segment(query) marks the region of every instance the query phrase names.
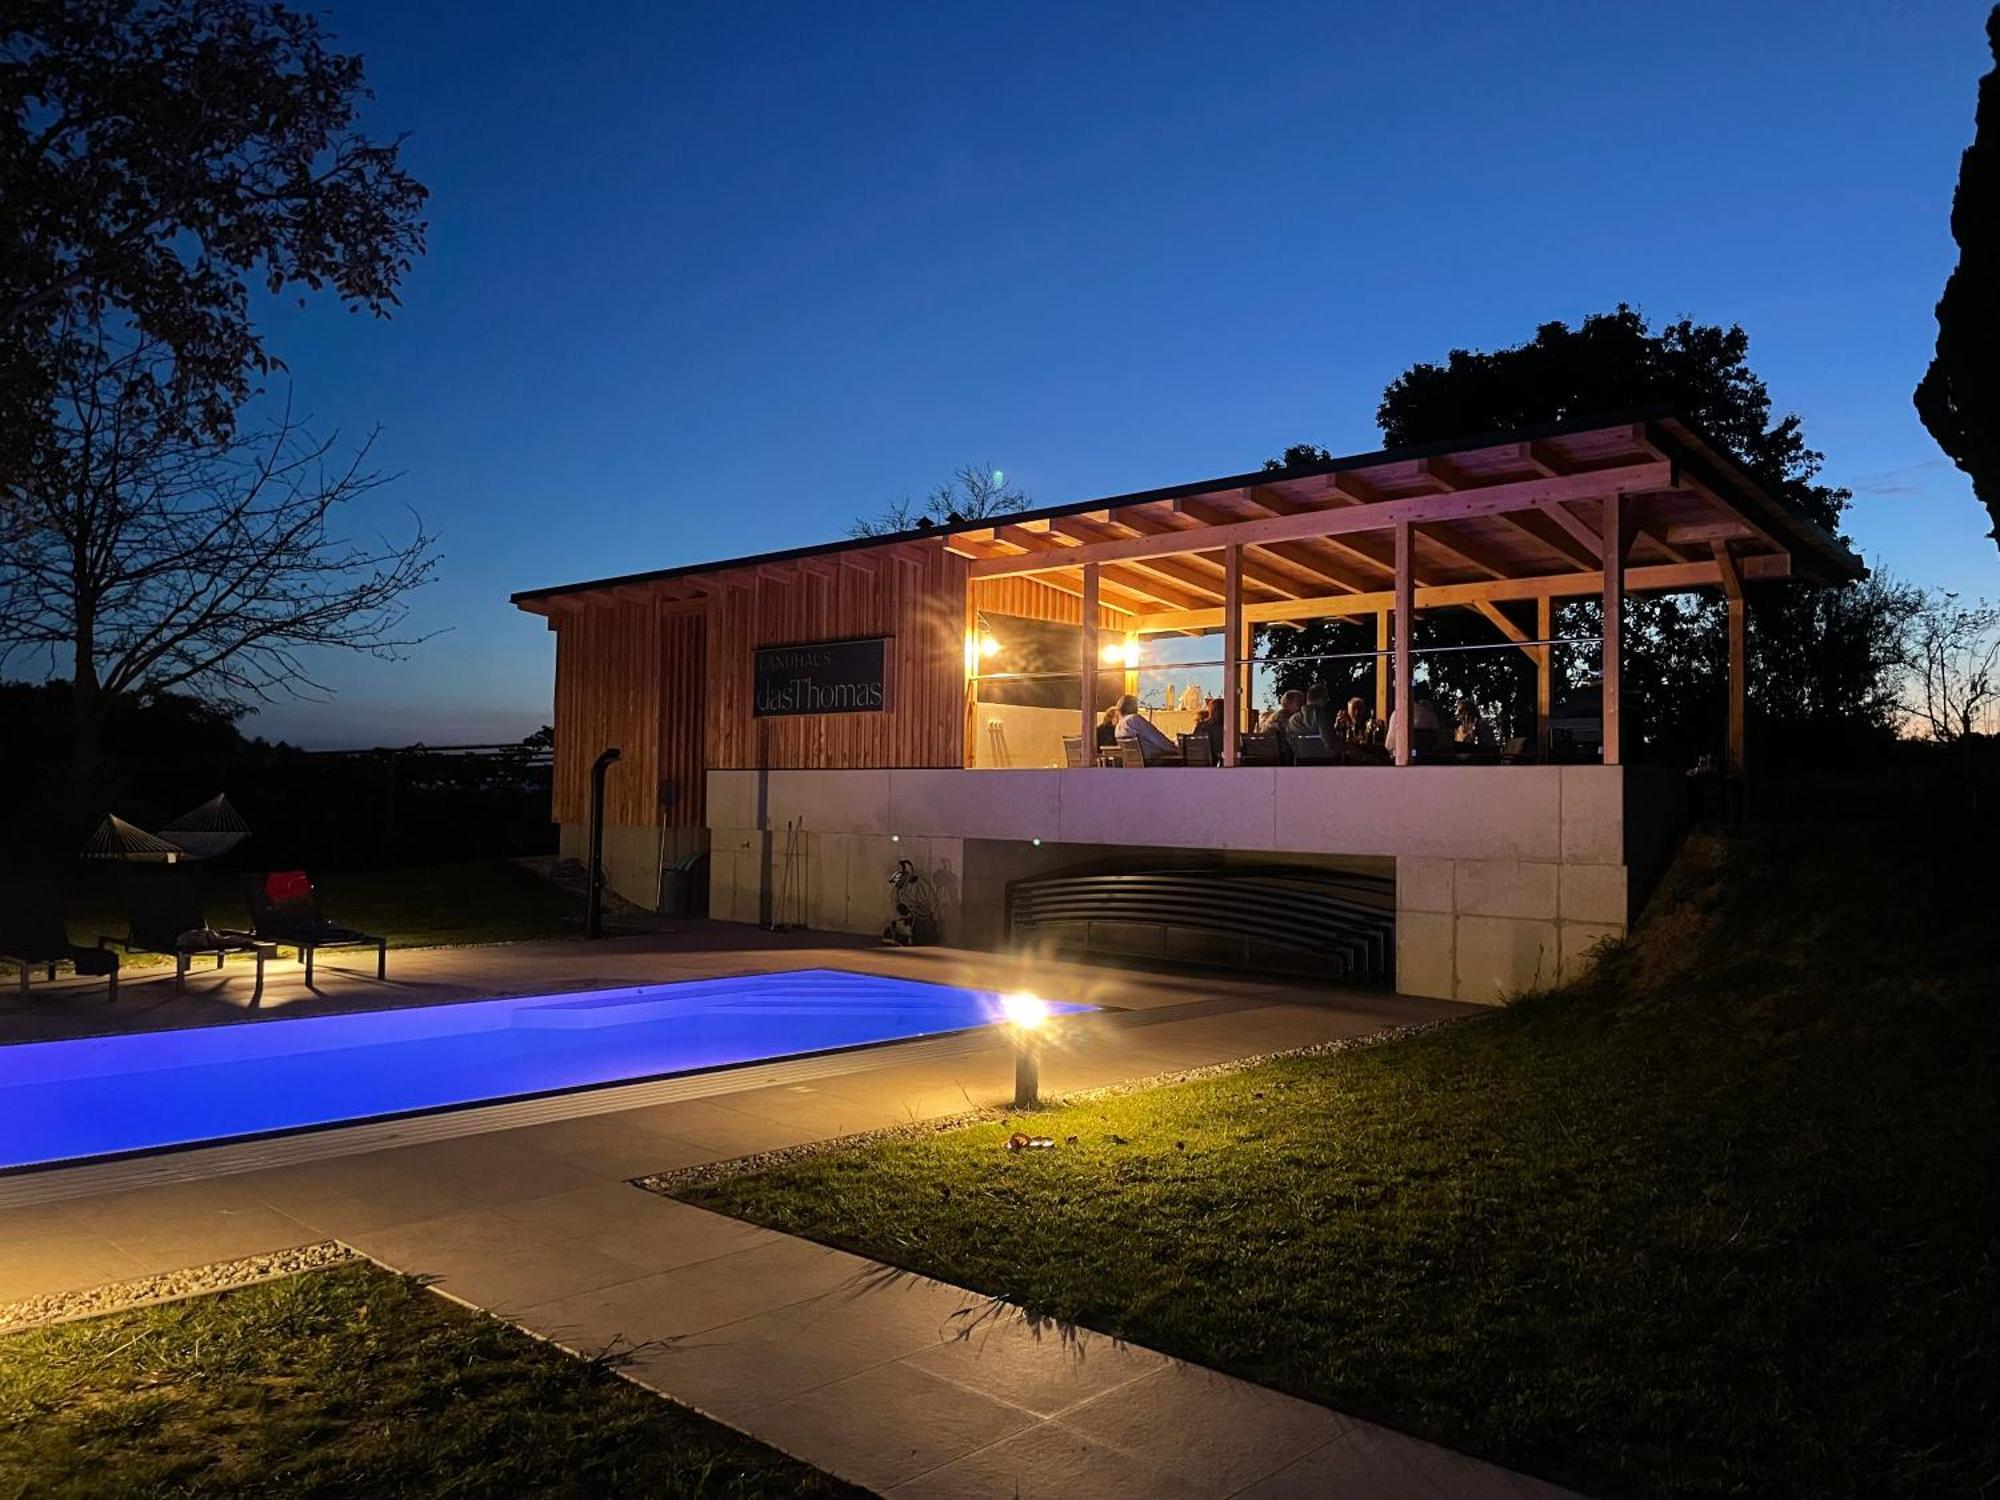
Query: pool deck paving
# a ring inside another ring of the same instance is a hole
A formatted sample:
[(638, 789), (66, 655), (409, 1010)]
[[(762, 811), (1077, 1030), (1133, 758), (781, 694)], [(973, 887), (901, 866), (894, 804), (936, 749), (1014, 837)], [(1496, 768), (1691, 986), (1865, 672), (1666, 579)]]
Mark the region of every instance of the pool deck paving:
[[(120, 1164), (0, 1177), (0, 1303), (334, 1239), (581, 1355), (614, 1352), (627, 1377), (840, 1477), (894, 1497), (1553, 1497), (1564, 1491), (1414, 1438), (1088, 1330), (1039, 1322), (1007, 1303), (649, 1193), (631, 1178), (1006, 1103), (1013, 1083), (1008, 1039), (990, 1032), (902, 1043), (809, 1064), (754, 1068), (541, 1103), (528, 1124), (506, 1106), (424, 1118), (433, 1138), (363, 1126), (314, 1134), (309, 1157), (268, 1164), (255, 1146), (150, 1157), (169, 1177), (113, 1187)], [(1085, 1000), (1114, 1009), (1066, 1022), (1043, 1061), (1043, 1089), (1051, 1095), (1348, 1038), (1473, 1011), (1453, 1003), (1210, 977), (1172, 976), (938, 949), (902, 953), (813, 939), (703, 935), (392, 954), (391, 983), (323, 969), (315, 995), (276, 969), (259, 1015), (276, 1016), (804, 967), (834, 967)], [(192, 977), (184, 999), (129, 983), (116, 1007), (64, 983), (0, 1012), (0, 1042), (242, 1019), (248, 979), (229, 970)]]

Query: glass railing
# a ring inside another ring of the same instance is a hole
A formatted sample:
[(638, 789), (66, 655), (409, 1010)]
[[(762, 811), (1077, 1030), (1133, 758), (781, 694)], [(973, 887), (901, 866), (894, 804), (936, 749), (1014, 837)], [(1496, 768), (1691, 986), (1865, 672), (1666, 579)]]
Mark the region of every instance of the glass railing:
[[(1387, 719), (1393, 706), (1393, 650), (1264, 650), (1236, 659), (1220, 654), (1216, 636), (1173, 639), (1149, 638), (1132, 665), (1115, 645), (1094, 686), (1095, 724), (1127, 694), (1172, 745), (1206, 730), (1231, 668), (1241, 672), (1243, 762), (1383, 764), (1394, 760)], [(1463, 762), (1596, 761), (1601, 748), (1600, 638), (1584, 635), (1554, 635), (1525, 641), (1434, 644), (1412, 648), (1413, 760)], [(1101, 755), (1096, 733), (1081, 741), (1081, 672), (1013, 670), (990, 654), (979, 659), (971, 676), (970, 765), (982, 768), (1022, 768), (1072, 765)], [(1550, 659), (1547, 714), (1541, 713), (1538, 655), (1546, 649)], [(1188, 746), (1190, 758), (1206, 759), (1201, 746)]]

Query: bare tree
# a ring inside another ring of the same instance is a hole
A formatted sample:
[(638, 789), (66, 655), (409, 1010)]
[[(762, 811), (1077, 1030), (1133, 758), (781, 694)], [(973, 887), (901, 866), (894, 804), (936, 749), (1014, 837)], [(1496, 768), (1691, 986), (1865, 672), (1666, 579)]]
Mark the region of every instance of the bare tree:
[(7, 547), (0, 559), (0, 667), (44, 657), (43, 669), (72, 681), (79, 785), (88, 786), (103, 718), (116, 700), (180, 689), (234, 704), (323, 694), (308, 653), (327, 648), (393, 658), (421, 638), (407, 630), (406, 596), (431, 578), (437, 563), (434, 540), (414, 517), (409, 540), (349, 538), (338, 530), (341, 509), (386, 481), (367, 467), (368, 443), (343, 458), (334, 437), (314, 439), (286, 408), (264, 431), (213, 438), (179, 408), (168, 349), (141, 335), (121, 346), (99, 329), (73, 341), (57, 385), (52, 428), (13, 490)]
[(1962, 606), (1955, 592), (1941, 590), (1929, 592), (1912, 618), (1907, 639), (1905, 707), (1910, 724), (1929, 738), (1948, 744), (1966, 741), (1977, 734), (1993, 732), (1987, 721), (2000, 703), (2000, 609), (1983, 600)]
[(888, 504), (877, 517), (856, 519), (848, 533), (855, 537), (877, 536), (1019, 512), (1029, 508), (1029, 497), (1019, 487), (1007, 483), (1004, 472), (989, 465), (962, 465), (948, 482), (938, 486), (920, 503), (907, 496)]

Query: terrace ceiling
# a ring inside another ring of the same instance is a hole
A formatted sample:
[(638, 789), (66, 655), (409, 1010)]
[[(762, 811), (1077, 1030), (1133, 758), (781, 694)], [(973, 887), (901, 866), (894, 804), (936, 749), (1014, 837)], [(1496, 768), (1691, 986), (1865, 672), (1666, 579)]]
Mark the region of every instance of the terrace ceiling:
[(1406, 457), (1391, 454), (1236, 479), (1199, 491), (1184, 490), (951, 530), (943, 544), (970, 560), (973, 580), (1025, 575), (1068, 592), (1082, 593), (1084, 563), (1096, 563), (1100, 601), (1132, 617), (1130, 628), (1143, 632), (1213, 627), (1225, 609), (1225, 546), (1239, 545), (1245, 620), (1276, 621), (1387, 608), (1395, 582), (1394, 528), (1409, 521), (1418, 605), (1480, 605), (1545, 595), (1597, 593), (1603, 586), (1605, 496), (1619, 493), (1626, 518), (1626, 577), (1632, 591), (1721, 586), (1724, 553), (1743, 578), (1855, 576), (1860, 566), (1838, 543), (1757, 490), (1681, 424), (1658, 420), (1619, 422)]

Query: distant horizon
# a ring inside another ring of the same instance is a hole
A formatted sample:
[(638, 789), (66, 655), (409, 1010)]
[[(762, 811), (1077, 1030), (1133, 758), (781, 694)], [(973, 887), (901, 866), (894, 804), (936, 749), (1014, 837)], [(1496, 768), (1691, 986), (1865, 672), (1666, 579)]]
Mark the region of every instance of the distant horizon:
[(1299, 441), (1347, 453), (1381, 446), (1373, 418), (1382, 387), (1414, 362), (1527, 341), (1538, 325), (1634, 304), (1653, 322), (1741, 323), (1778, 415), (1797, 410), (1830, 482), (1856, 492), (1845, 529), (1872, 569), (1973, 595), (2000, 596), (2000, 570), (1980, 506), (1917, 420), (1910, 399), (1936, 339), (1932, 307), (1956, 258), (1948, 215), (1985, 58), (1983, 0), (1956, 0), (1893, 14), (1792, 4), (1690, 10), (1671, 29), (1613, 7), (1455, 14), (1447, 27), (1368, 9), (1279, 3), (1226, 15), (1164, 7), (1140, 15), (1029, 5), (998, 13), (894, 5), (856, 16), (799, 8), (557, 13), (516, 0), (450, 13), (331, 0), (327, 26), (365, 60), (374, 130), (408, 134), (405, 164), (432, 189), (430, 245), (388, 322), (267, 300), (259, 316), (287, 371), (272, 389), (352, 440), (380, 425), (374, 460), (399, 478), (355, 509), (353, 528), (406, 536), (412, 507), (442, 539), (442, 581), (413, 598), (412, 629), (438, 633), (403, 662), (314, 657), (333, 702), (273, 705), (244, 720), (245, 732), (316, 748), (515, 741), (550, 720), (554, 653), (544, 623), (507, 603), (516, 590), (825, 541), (902, 495), (921, 497), (964, 463), (993, 464), (1043, 506), (1248, 470)]

